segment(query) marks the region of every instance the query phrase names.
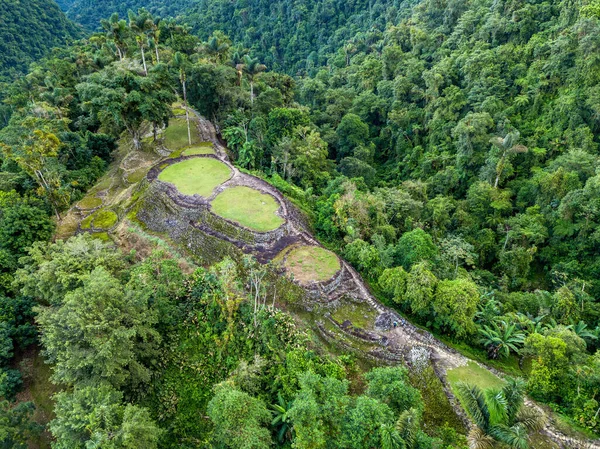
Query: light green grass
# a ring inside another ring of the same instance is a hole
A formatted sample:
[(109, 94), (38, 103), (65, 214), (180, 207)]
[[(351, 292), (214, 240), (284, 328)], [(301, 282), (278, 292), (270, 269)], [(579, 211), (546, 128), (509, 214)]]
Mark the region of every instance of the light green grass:
[(181, 108), (173, 108), (172, 111), (175, 116), (178, 116), (185, 115), (185, 109)]
[(279, 207), (277, 202), (272, 196), (251, 188), (243, 186), (239, 186), (226, 189), (215, 198), (212, 203), (212, 211), (223, 217), (234, 221), (246, 227), (259, 232), (265, 232), (275, 230), (284, 223), (284, 219), (275, 214)]
[(194, 146), (184, 149), (181, 155), (184, 156), (200, 155), (211, 154), (216, 154), (210, 142), (206, 142), (206, 145), (202, 144), (200, 145)]
[(92, 226), (96, 229), (109, 229), (117, 223), (118, 217), (116, 213), (112, 211), (108, 210), (100, 210), (95, 212), (84, 219), (81, 223), (81, 229), (90, 229)]
[[(164, 145), (170, 150), (174, 151), (184, 147), (189, 146), (186, 120), (181, 118), (170, 119), (169, 124), (164, 133)], [(196, 121), (191, 119), (190, 121), (192, 145), (200, 144), (200, 138), (196, 129)]]
[(102, 199), (94, 196), (87, 196), (78, 202), (77, 205), (80, 209), (93, 209), (102, 205)]
[(486, 369), (471, 361), (467, 365), (452, 369), (447, 372), (448, 381), (449, 381), (453, 389), (455, 389), (456, 384), (460, 382), (478, 386), (483, 389), (501, 387), (504, 383), (504, 381)]
[(231, 175), (231, 170), (224, 164), (212, 158), (193, 158), (173, 164), (165, 168), (159, 175), (159, 180), (173, 184), (182, 193), (186, 195), (192, 195), (197, 194), (206, 197), (210, 196), (214, 189), (219, 185), (226, 181)]
[(127, 176), (127, 182), (133, 184), (138, 182), (142, 180), (146, 175), (148, 171), (148, 167), (143, 167), (134, 171)]
[(286, 257), (285, 264), (286, 269), (293, 274), (295, 279), (302, 283), (308, 283), (312, 281), (324, 281), (329, 279), (335, 275), (341, 268), (339, 260), (335, 254), (323, 248), (315, 246), (298, 246), (289, 251)]

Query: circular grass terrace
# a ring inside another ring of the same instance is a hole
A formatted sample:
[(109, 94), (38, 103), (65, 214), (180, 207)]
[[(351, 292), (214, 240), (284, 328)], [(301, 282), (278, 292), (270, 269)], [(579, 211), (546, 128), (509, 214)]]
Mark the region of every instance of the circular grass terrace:
[(168, 166), (159, 174), (158, 180), (172, 184), (183, 194), (191, 196), (197, 194), (204, 197), (209, 197), (215, 188), (226, 181), (231, 177), (232, 173), (229, 167), (216, 159), (210, 158), (192, 158)]
[(211, 210), (217, 215), (235, 222), (249, 229), (259, 232), (267, 232), (272, 231), (278, 228), (284, 223), (284, 219), (276, 214), (280, 206), (278, 202), (270, 195), (249, 187), (241, 186), (237, 186), (226, 189), (218, 195), (211, 203)]
[(311, 282), (322, 282), (330, 279), (341, 269), (341, 265), (337, 256), (332, 252), (317, 246), (297, 246), (288, 250), (284, 257), (284, 266), (287, 271), (293, 274), (295, 280), (303, 284), (307, 284)]

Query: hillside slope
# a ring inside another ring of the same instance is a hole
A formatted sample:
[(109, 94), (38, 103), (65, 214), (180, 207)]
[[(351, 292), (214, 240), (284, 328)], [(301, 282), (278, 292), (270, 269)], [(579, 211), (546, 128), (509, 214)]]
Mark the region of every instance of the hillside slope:
[(60, 46), (73, 39), (79, 37), (81, 33), (77, 26), (69, 21), (53, 0), (30, 0), (26, 1), (12, 0), (3, 0), (0, 4), (0, 81), (3, 77), (12, 76), (25, 72), (29, 63), (44, 56), (53, 47)]
[(90, 29), (97, 29), (101, 18), (109, 17), (114, 11), (125, 17), (129, 9), (134, 10), (143, 7), (163, 17), (182, 17), (202, 39), (206, 39), (216, 30), (223, 31), (234, 42), (248, 48), (272, 70), (282, 70), (292, 74), (301, 73), (316, 65), (324, 65), (329, 54), (338, 50), (347, 40), (360, 38), (364, 35), (380, 35), (387, 23), (397, 23), (417, 0), (397, 0), (391, 1), (373, 0), (302, 0), (293, 2), (288, 0), (235, 2), (224, 0), (175, 0), (167, 3), (155, 0), (128, 0), (124, 1), (106, 0), (98, 2), (87, 0), (63, 0), (62, 4), (70, 18)]

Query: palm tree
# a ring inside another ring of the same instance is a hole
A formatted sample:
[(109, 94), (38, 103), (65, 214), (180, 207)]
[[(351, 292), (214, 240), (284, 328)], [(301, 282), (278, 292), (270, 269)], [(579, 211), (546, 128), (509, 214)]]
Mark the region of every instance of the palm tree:
[(230, 48), (230, 45), (225, 36), (221, 33), (215, 32), (202, 46), (203, 50), (208, 54), (211, 61), (219, 63), (226, 59)]
[(585, 340), (598, 340), (597, 330), (595, 331), (588, 329), (587, 323), (580, 320), (577, 324), (573, 325), (565, 326), (569, 329), (573, 331), (576, 335)]
[(118, 13), (114, 13), (108, 20), (104, 19), (101, 20), (101, 26), (106, 32), (107, 37), (113, 41), (120, 61), (123, 61), (126, 54), (126, 39), (128, 31), (126, 20), (120, 20)]
[(390, 424), (382, 424), (379, 429), (380, 435), (380, 441), (381, 449), (406, 449), (406, 444), (401, 437), (399, 432), (395, 426)]
[(271, 424), (278, 429), (277, 436), (279, 442), (283, 443), (286, 441), (291, 441), (293, 436), (293, 426), (287, 412), (292, 408), (293, 401), (286, 401), (278, 391), (278, 403), (274, 404), (271, 406), (274, 411), (274, 418)]
[(499, 321), (499, 324), (495, 322), (491, 327), (486, 325), (478, 329), (482, 337), (480, 341), (487, 349), (489, 358), (494, 359), (501, 357), (508, 357), (511, 351), (518, 354), (520, 351), (520, 346), (524, 343), (525, 335), (523, 332), (517, 330), (515, 323), (509, 325), (504, 321)]
[(505, 138), (495, 137), (489, 141), (501, 151), (501, 156), (496, 168), (496, 178), (494, 184), (494, 188), (497, 188), (499, 183), (500, 178), (504, 169), (506, 158), (509, 154), (524, 153), (528, 152), (528, 148), (524, 145), (516, 144), (520, 137), (519, 131), (514, 130), (506, 134)]
[(183, 96), (183, 105), (185, 110), (188, 135), (188, 144), (192, 145), (191, 136), (190, 121), (189, 116), (189, 112), (187, 102), (187, 87), (186, 83), (187, 79), (187, 71), (189, 64), (187, 57), (183, 54), (179, 52), (176, 52), (173, 58), (172, 64), (179, 72), (179, 79), (182, 86)]
[(255, 76), (262, 72), (266, 71), (266, 67), (263, 63), (262, 65), (257, 58), (252, 58), (246, 54), (243, 59), (243, 64), (238, 64), (236, 68), (240, 71), (244, 72), (247, 76), (250, 84), (251, 90), (250, 92), (251, 96), (251, 102), (253, 105), (254, 95), (254, 82)]
[(416, 446), (418, 433), (420, 428), (420, 414), (416, 409), (412, 408), (401, 413), (395, 425), (387, 424), (380, 425), (379, 433), (381, 449), (412, 449)]
[(135, 39), (141, 52), (144, 71), (145, 75), (147, 75), (147, 66), (145, 56), (145, 48), (148, 42), (147, 32), (154, 27), (154, 22), (152, 17), (148, 11), (143, 8), (139, 10), (137, 15), (131, 10), (128, 12), (129, 26), (135, 36)]
[(545, 423), (544, 416), (540, 414), (533, 408), (524, 408), (524, 398), (525, 382), (521, 379), (506, 378), (506, 383), (502, 389), (488, 389), (484, 391), (478, 386), (461, 383), (457, 385), (458, 392), (464, 406), (476, 426), (469, 434), (469, 444), (472, 449), (492, 448), (494, 440), (515, 449), (527, 449), (529, 438), (528, 433), (541, 430)]

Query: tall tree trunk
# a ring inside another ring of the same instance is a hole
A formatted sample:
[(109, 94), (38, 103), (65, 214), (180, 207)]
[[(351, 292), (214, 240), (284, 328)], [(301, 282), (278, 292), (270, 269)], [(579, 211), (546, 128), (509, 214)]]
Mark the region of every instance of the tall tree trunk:
[(504, 165), (507, 152), (506, 149), (503, 153), (501, 158), (497, 166), (497, 174), (494, 185), (494, 188), (497, 188), (499, 184), (499, 180), (501, 176), (504, 166)]
[(142, 57), (144, 72), (144, 73), (147, 77), (148, 72), (147, 71), (147, 67), (146, 62), (144, 49), (142, 44), (141, 46), (140, 44), (140, 48)]
[(188, 137), (188, 143), (190, 146), (192, 145), (191, 136), (190, 124), (188, 107), (187, 104), (187, 96), (186, 81), (185, 77), (182, 77), (182, 84), (184, 99), (184, 107), (186, 114), (186, 118)]
[(253, 80), (250, 80), (251, 94), (251, 105), (253, 106), (254, 97)]
[(160, 63), (160, 60), (158, 48), (158, 42), (159, 41), (155, 40), (155, 51), (157, 64)]

